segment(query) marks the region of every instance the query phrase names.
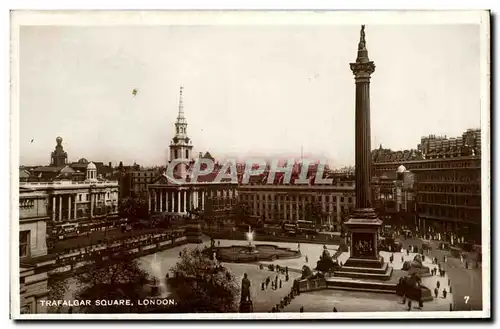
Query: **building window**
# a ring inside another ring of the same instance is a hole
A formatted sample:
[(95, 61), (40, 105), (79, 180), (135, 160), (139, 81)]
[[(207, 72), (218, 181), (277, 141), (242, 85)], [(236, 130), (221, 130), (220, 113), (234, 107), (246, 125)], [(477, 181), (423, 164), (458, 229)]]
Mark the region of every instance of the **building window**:
[(20, 253), (20, 257), (25, 257), (29, 256), (29, 249), (30, 231), (28, 230), (24, 231), (22, 231), (21, 230), (19, 239), (20, 245), (19, 243)]
[(24, 200), (20, 200), (20, 208), (23, 209), (29, 209), (34, 207), (34, 200), (32, 199), (22, 199)]
[(82, 201), (82, 196), (83, 195), (79, 194), (79, 201)]
[(185, 158), (189, 158), (189, 150), (186, 150), (185, 154), (186, 154)]

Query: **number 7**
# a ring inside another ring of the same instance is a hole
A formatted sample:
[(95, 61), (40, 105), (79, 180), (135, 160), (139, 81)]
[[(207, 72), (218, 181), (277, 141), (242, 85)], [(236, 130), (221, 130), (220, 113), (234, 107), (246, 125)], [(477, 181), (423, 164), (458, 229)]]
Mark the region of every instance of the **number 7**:
[(466, 304), (467, 304), (470, 298), (470, 296), (464, 296), (464, 300)]

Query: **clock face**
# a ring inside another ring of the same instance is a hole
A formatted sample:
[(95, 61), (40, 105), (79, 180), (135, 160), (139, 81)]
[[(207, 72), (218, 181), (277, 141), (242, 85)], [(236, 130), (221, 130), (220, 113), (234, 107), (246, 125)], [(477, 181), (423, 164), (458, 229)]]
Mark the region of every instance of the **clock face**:
[(178, 138), (176, 137), (173, 138), (174, 143), (178, 143)]

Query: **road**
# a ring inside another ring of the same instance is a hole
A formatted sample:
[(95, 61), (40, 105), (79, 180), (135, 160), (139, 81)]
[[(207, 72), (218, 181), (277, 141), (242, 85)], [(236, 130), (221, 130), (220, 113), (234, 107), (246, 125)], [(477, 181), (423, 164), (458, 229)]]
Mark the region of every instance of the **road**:
[[(449, 276), (451, 282), (455, 311), (478, 310), (482, 310), (482, 272), (481, 268), (475, 268), (475, 262), (471, 261), (469, 263), (469, 267), (467, 270), (464, 264), (461, 263), (460, 259), (451, 257), (449, 251), (439, 250), (437, 241), (431, 241), (430, 244), (432, 248), (431, 255), (433, 257), (437, 257)], [(410, 238), (412, 239), (401, 240), (405, 249), (410, 245), (416, 245), (420, 248), (422, 245), (422, 240), (418, 238)], [(447, 261), (445, 264), (443, 261), (445, 254), (447, 257)], [(474, 259), (474, 255), (469, 255), (469, 260)]]

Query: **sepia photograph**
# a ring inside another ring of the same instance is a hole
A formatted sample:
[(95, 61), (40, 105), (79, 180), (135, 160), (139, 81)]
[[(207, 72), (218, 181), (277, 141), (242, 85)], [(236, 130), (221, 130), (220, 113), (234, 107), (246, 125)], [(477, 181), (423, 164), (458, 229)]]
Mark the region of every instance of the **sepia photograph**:
[(490, 218), (490, 13), (486, 11), (231, 12), (155, 11), (11, 11), (11, 258), (10, 271), (11, 319), (55, 319), (416, 319), (491, 318)]

